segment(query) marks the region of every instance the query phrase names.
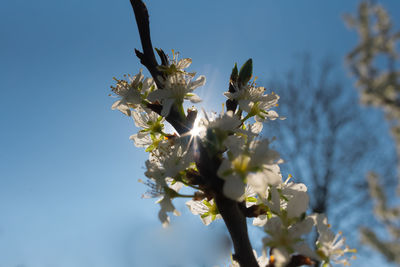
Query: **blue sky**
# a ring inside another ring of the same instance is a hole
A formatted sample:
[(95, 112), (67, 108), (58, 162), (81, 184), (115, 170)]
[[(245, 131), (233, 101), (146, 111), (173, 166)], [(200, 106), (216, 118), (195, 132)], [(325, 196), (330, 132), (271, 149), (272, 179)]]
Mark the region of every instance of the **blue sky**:
[[(188, 213), (181, 202), (177, 205), (184, 215), (174, 219), (170, 230), (162, 230), (157, 218), (158, 207), (151, 200), (139, 198), (146, 188), (136, 180), (143, 178), (145, 153), (133, 145), (129, 138), (136, 130), (132, 121), (109, 108), (115, 99), (108, 96), (113, 76), (119, 77), (125, 73), (135, 74), (141, 67), (133, 52), (133, 48), (140, 48), (140, 42), (129, 1), (78, 0), (41, 0), (37, 1), (13, 0), (2, 2), (0, 10), (0, 76), (2, 96), (0, 100), (0, 267), (16, 266), (35, 267), (94, 266), (98, 267), (153, 266), (171, 266), (175, 263), (187, 266), (203, 261), (208, 266), (213, 264), (213, 258), (207, 259), (214, 247), (208, 247), (211, 239), (215, 243), (224, 235), (222, 223), (209, 227), (203, 227), (199, 219)], [(295, 56), (307, 50), (317, 59), (327, 55), (334, 57), (342, 65), (344, 56), (356, 43), (357, 35), (345, 27), (341, 19), (343, 12), (355, 12), (358, 1), (272, 1), (268, 0), (240, 1), (204, 1), (147, 1), (150, 16), (153, 44), (169, 52), (173, 49), (194, 60), (191, 69), (207, 76), (207, 85), (198, 92), (206, 106), (219, 111), (230, 72), (234, 62), (242, 63), (249, 58), (253, 58), (255, 74), (262, 79), (290, 68)], [(397, 29), (400, 24), (400, 1), (381, 1), (395, 19)]]

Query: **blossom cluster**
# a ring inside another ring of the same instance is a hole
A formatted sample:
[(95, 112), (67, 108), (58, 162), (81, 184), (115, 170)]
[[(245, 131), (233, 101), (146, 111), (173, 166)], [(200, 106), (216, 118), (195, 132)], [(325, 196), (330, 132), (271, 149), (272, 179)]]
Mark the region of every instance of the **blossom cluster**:
[[(293, 255), (302, 255), (305, 264), (312, 264), (312, 261), (319, 261), (327, 265), (334, 263), (348, 264), (349, 253), (356, 252), (345, 245), (345, 239), (339, 234), (335, 235), (331, 230), (326, 218), (323, 214), (307, 214), (309, 199), (306, 185), (294, 182), (291, 176), (283, 181), (279, 166), (283, 161), (270, 144), (274, 141), (260, 137), (264, 122), (281, 118), (272, 108), (278, 105), (279, 96), (250, 81), (252, 76), (252, 60), (247, 61), (239, 71), (236, 65), (232, 71), (230, 82), (229, 91), (224, 94), (227, 98), (227, 111), (217, 115), (208, 113), (198, 114), (194, 107), (185, 112), (183, 106), (184, 99), (196, 103), (202, 100), (193, 91), (198, 87), (205, 84), (206, 78), (184, 70), (191, 65), (191, 59), (181, 59), (174, 53), (173, 58), (159, 68), (161, 75), (158, 79), (162, 87), (158, 88), (152, 78), (144, 78), (142, 73), (118, 81), (112, 89), (119, 99), (111, 106), (133, 119), (140, 131), (130, 137), (136, 146), (145, 148), (150, 158), (146, 161), (145, 184), (150, 187), (143, 197), (157, 197), (160, 205), (159, 218), (165, 227), (170, 222), (169, 213), (179, 215), (171, 200), (181, 197), (191, 199), (185, 204), (194, 215), (198, 215), (204, 224), (208, 225), (217, 219), (221, 218), (215, 198), (220, 191), (225, 197), (239, 203), (250, 217), (254, 217), (253, 224), (264, 229), (266, 235), (263, 241), (265, 248), (270, 248), (270, 256), (266, 257), (265, 250), (258, 260), (259, 265), (287, 266)], [(166, 120), (173, 109), (186, 119), (189, 128), (183, 133), (167, 133), (165, 127)], [(313, 247), (308, 245), (307, 236), (315, 226), (319, 237)], [(193, 194), (183, 194), (181, 188), (193, 189)], [(210, 166), (203, 166), (204, 158), (212, 159)], [(215, 173), (215, 177), (206, 177), (205, 173)], [(210, 172), (204, 171), (206, 167)]]

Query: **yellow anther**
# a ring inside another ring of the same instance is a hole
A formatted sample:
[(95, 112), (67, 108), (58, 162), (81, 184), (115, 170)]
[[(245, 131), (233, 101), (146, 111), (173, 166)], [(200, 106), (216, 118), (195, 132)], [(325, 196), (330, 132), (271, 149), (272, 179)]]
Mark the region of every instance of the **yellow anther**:
[(239, 156), (233, 160), (232, 165), (233, 163), (234, 170), (238, 172), (239, 173), (243, 173), (247, 171), (248, 165), (250, 161), (250, 157), (245, 155), (241, 155)]

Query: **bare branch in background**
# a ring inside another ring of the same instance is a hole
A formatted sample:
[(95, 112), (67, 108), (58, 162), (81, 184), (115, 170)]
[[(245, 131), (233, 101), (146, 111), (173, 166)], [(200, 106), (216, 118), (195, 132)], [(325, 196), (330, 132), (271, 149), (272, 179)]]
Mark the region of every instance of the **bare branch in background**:
[[(353, 229), (365, 221), (364, 216), (372, 216), (368, 188), (364, 178), (366, 173), (372, 169), (384, 175), (385, 184), (395, 184), (395, 155), (394, 150), (386, 149), (381, 144), (385, 141), (382, 137), (385, 130), (384, 125), (378, 116), (369, 111), (370, 115), (359, 107), (356, 95), (342, 84), (331, 61), (326, 60), (319, 64), (312, 64), (310, 57), (306, 55), (302, 60), (300, 66), (292, 70), (283, 78), (275, 78), (269, 83), (268, 88), (275, 88), (282, 99), (279, 110), (280, 114), (287, 117), (285, 123), (274, 123), (269, 129), (268, 135), (275, 135), (277, 139), (275, 146), (280, 150), (285, 161), (283, 170), (294, 174), (294, 179), (309, 185), (312, 211), (329, 215), (339, 228), (356, 240)], [(357, 203), (357, 211), (353, 210)]]

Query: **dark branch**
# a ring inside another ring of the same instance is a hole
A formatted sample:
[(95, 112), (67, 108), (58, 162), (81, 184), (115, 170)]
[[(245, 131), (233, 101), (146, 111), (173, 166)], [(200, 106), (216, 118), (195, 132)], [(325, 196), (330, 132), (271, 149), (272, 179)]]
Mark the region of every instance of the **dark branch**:
[(237, 202), (226, 198), (222, 194), (218, 194), (215, 199), (219, 211), (223, 218), (231, 236), (233, 242), (235, 253), (233, 257), (239, 263), (241, 267), (257, 267), (259, 266), (254, 256), (248, 235), (247, 228), (246, 217), (242, 213), (239, 207)]
[(209, 156), (209, 150), (205, 145), (200, 143), (199, 148), (199, 153), (198, 158), (196, 158), (196, 164), (201, 175), (209, 188), (214, 192), (214, 196), (217, 207), (229, 231), (233, 244), (235, 253), (233, 258), (243, 267), (258, 267), (258, 264), (254, 256), (248, 235), (246, 218), (240, 207), (241, 204), (235, 201), (229, 199), (224, 196), (222, 191), (223, 185), (223, 180), (216, 175), (218, 169), (221, 162), (221, 159), (217, 156), (219, 152)]
[(143, 65), (147, 68), (153, 77), (158, 87), (158, 88), (162, 88), (159, 78), (161, 76), (161, 72), (157, 69), (158, 65), (155, 56), (152, 44), (150, 35), (149, 18), (148, 12), (146, 6), (142, 1), (138, 0), (130, 0), (135, 16), (138, 28), (142, 46), (143, 50), (143, 53), (135, 49), (135, 53), (140, 60)]
[[(148, 11), (145, 4), (140, 0), (130, 0), (135, 16), (138, 28), (142, 46), (144, 52), (140, 52), (139, 50), (135, 49), (135, 53), (140, 60), (143, 65), (148, 69), (154, 80), (159, 90), (163, 88), (162, 82), (160, 79), (163, 74), (158, 68), (158, 64), (156, 60), (152, 44), (150, 35), (149, 18)], [(187, 124), (186, 117), (179, 111), (175, 105), (171, 109), (169, 114), (166, 119), (175, 129), (180, 135), (184, 134), (190, 130)], [(162, 64), (167, 64), (167, 58), (164, 52), (161, 49), (157, 51), (161, 58)], [(159, 114), (161, 113), (161, 109), (157, 107), (149, 105), (151, 109)]]
[(253, 205), (249, 207), (247, 207), (245, 206), (245, 202), (241, 202), (243, 203), (239, 203), (239, 207), (246, 218), (247, 217), (252, 218), (257, 217), (261, 215), (266, 215), (267, 213), (265, 206), (261, 205)]

